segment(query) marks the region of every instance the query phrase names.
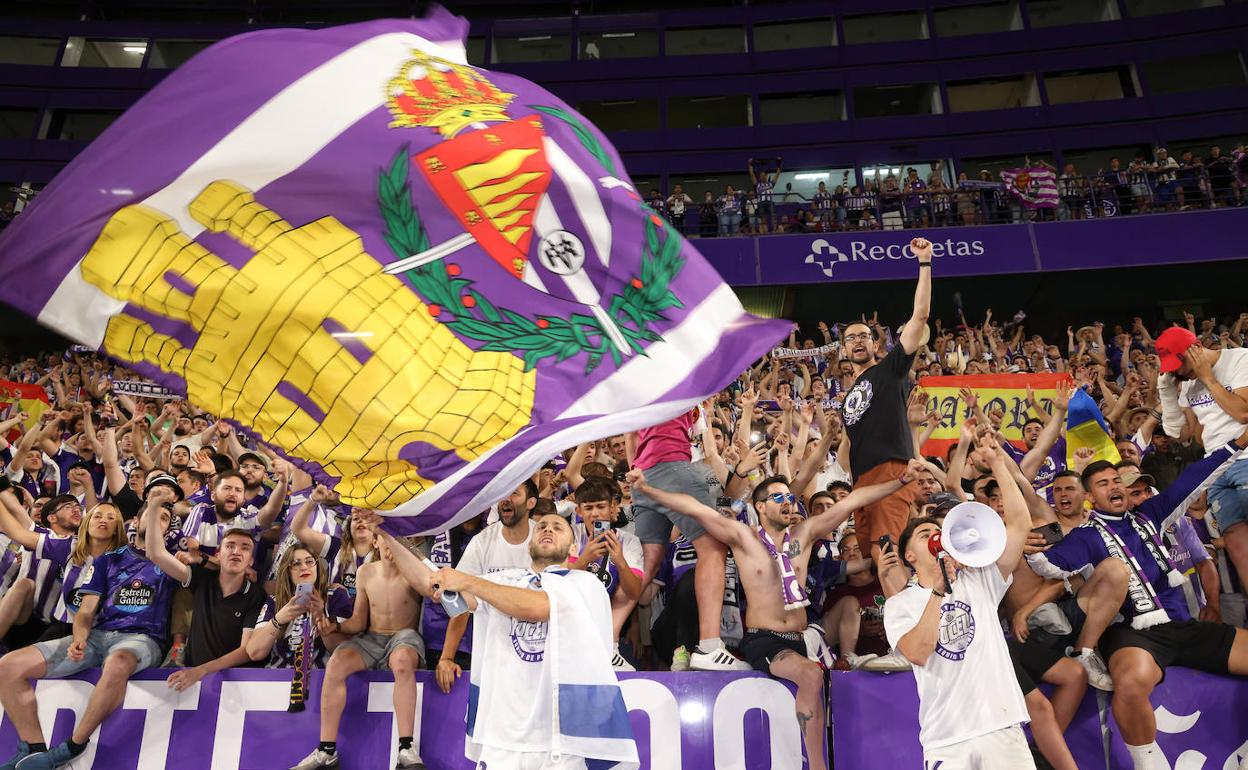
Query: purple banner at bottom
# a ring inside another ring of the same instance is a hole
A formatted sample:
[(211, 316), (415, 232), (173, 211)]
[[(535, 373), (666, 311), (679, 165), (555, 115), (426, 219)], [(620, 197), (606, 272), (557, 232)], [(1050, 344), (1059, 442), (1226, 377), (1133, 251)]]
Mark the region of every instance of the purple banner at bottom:
[[(1224, 677), (1177, 667), (1167, 669), (1165, 681), (1155, 689), (1151, 699), (1158, 728), (1157, 741), (1175, 770), (1236, 770), (1248, 757), (1248, 680)], [(923, 767), (922, 751), (918, 739), (918, 698), (912, 673), (882, 674), (834, 672), (831, 677), (835, 766), (841, 768), (887, 767), (900, 769)], [(1065, 737), (1080, 770), (1132, 770), (1133, 765), (1109, 706), (1108, 695), (1090, 688)], [(863, 729), (864, 725), (889, 725), (887, 735), (875, 728)]]
[[(86, 752), (70, 766), (75, 770), (160, 770), (169, 766), (185, 770), (270, 770), (290, 768), (317, 746), (319, 727), (318, 712), (321, 672), (312, 672), (307, 711), (287, 714), (291, 671), (235, 669), (209, 676), (180, 694), (172, 691), (164, 681), (169, 672), (145, 671), (130, 682), (122, 705), (93, 736)], [(619, 678), (637, 740), (642, 770), (801, 770), (804, 766), (801, 734), (795, 717), (793, 687), (757, 674), (698, 673), (624, 674)], [(343, 770), (394, 767), (397, 744), (392, 705), (393, 679), (386, 672), (352, 676), (338, 738)], [(462, 756), (468, 680), (463, 676), (449, 695), (440, 693), (430, 672), (418, 672), (415, 743), (429, 770), (470, 770), (474, 765)], [(97, 670), (72, 679), (39, 681), (36, 686), (40, 720), (51, 745), (67, 739), (93, 688)], [(7, 718), (0, 725), (0, 762), (13, 753), (17, 738)]]

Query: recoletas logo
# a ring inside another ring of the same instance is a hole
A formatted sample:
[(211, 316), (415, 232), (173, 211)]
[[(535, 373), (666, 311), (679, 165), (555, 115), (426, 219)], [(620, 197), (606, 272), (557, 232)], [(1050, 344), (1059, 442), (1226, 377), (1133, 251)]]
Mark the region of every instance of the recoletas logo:
[[(873, 262), (888, 260), (915, 259), (907, 240), (895, 243), (871, 243), (861, 240), (850, 240), (848, 254), (821, 237), (811, 242), (811, 251), (805, 258), (805, 264), (816, 265), (826, 277), (832, 278), (835, 266), (839, 263), (864, 261)], [(948, 238), (944, 240), (932, 240), (933, 258), (982, 257), (987, 253), (982, 240), (963, 240)]]

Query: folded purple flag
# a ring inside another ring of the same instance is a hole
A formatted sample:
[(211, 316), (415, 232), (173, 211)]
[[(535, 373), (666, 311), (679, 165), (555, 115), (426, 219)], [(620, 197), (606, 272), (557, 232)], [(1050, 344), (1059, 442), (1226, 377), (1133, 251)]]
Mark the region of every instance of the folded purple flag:
[(0, 298), (78, 342), (96, 347), (214, 414), (229, 419), (331, 481), (349, 504), (390, 511), (395, 532), (441, 531), (502, 498), (551, 456), (575, 443), (662, 422), (724, 386), (787, 333), (788, 323), (755, 319), (690, 244), (640, 201), (615, 151), (592, 125), (551, 94), (524, 79), (467, 66), (463, 41), (467, 23), (437, 7), (425, 19), (381, 21), (321, 30), (270, 30), (242, 35), (209, 48), (173, 72), (73, 161), (0, 238)]

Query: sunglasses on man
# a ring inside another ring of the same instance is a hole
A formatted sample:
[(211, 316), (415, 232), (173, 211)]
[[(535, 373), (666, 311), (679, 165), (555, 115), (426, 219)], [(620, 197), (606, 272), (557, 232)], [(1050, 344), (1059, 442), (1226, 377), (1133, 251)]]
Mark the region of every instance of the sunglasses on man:
[(791, 493), (776, 493), (768, 495), (767, 499), (778, 504), (789, 503), (791, 504), (796, 502), (795, 496)]

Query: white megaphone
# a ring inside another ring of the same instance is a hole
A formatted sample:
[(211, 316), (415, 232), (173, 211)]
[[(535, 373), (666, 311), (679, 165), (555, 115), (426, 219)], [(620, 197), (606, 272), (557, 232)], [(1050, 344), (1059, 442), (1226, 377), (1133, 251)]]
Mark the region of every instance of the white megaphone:
[(985, 567), (997, 561), (1004, 551), (1006, 540), (1006, 529), (1000, 516), (990, 506), (977, 502), (963, 502), (953, 507), (946, 515), (941, 529), (939, 547), (957, 562), (972, 568)]

